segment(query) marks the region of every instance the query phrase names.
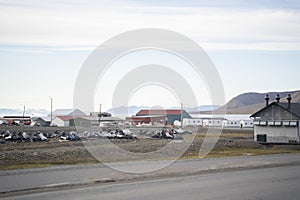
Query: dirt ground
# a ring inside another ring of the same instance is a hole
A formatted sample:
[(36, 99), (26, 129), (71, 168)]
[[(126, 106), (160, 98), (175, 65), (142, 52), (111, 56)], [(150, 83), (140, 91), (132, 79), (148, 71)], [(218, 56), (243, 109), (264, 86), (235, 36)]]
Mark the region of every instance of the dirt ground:
[[(62, 141), (58, 138), (53, 138), (46, 142), (7, 142), (3, 144), (0, 144), (0, 169), (13, 169), (20, 168), (41, 167), (53, 165), (78, 164), (99, 163), (87, 149), (84, 142), (85, 141)], [(254, 155), (280, 153), (300, 153), (300, 145), (263, 145), (253, 142), (253, 130), (245, 130), (235, 129), (233, 130), (224, 130), (213, 149), (207, 157), (237, 156), (242, 155)], [(201, 129), (196, 133), (183, 135), (183, 140), (175, 141), (164, 139), (156, 139), (148, 138), (143, 135), (139, 135), (143, 130), (139, 129), (134, 131), (138, 134), (138, 138), (137, 140), (115, 139), (110, 140), (113, 144), (126, 151), (137, 153), (145, 153), (154, 152), (162, 148), (172, 142), (183, 142), (192, 139), (192, 142), (184, 153), (180, 158), (197, 158), (204, 138), (205, 138), (207, 129)], [(57, 127), (53, 128), (49, 127), (28, 127), (27, 132), (34, 131), (47, 131), (49, 132), (58, 130), (70, 131), (75, 129), (73, 128), (61, 128)], [(22, 127), (14, 127), (9, 129), (12, 131), (18, 131), (23, 130)], [(97, 139), (93, 142), (95, 146), (99, 144), (97, 141), (103, 139)], [(6, 129), (1, 127), (0, 132)], [(103, 146), (104, 149), (105, 144), (101, 143)]]

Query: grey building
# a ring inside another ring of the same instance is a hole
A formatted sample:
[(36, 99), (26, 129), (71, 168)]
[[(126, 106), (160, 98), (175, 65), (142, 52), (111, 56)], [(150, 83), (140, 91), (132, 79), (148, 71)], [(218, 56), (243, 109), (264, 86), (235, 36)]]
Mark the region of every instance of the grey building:
[(37, 126), (50, 126), (51, 122), (51, 121), (50, 117), (34, 117), (30, 120), (32, 120), (32, 125)]
[(58, 109), (54, 110), (52, 114), (53, 118), (57, 116), (87, 116), (85, 115), (87, 114), (82, 111), (78, 109)]
[(99, 120), (99, 117), (91, 116), (85, 116), (83, 117), (76, 117), (72, 119), (70, 119), (70, 126), (90, 127), (98, 127), (104, 125), (102, 124), (106, 124), (103, 126), (110, 124), (108, 125), (114, 124), (116, 125), (124, 120), (117, 117), (101, 117)]
[(85, 117), (76, 117), (72, 119), (70, 119), (70, 126), (77, 126), (86, 127), (95, 126), (99, 126), (99, 117), (87, 116), (89, 117), (83, 116)]
[(286, 103), (280, 102), (280, 98), (277, 94), (276, 101), (269, 104), (269, 99), (268, 94), (265, 99), (266, 101), (266, 106), (260, 110), (250, 116), (250, 117), (254, 119), (254, 140), (258, 142), (267, 143), (300, 143), (300, 129), (299, 125), (300, 119), (300, 103), (291, 103), (292, 98), (291, 98), (290, 94), (287, 99), (289, 101)]

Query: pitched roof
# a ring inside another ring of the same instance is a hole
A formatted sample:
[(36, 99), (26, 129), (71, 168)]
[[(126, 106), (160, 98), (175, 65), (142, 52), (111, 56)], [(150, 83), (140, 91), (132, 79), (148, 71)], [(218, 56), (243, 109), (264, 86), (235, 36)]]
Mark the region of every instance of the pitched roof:
[(139, 111), (136, 115), (180, 115), (182, 111), (180, 110), (182, 109), (171, 109), (167, 110), (159, 109), (143, 109)]
[(45, 121), (51, 121), (51, 118), (49, 117), (33, 117), (31, 118), (34, 122), (35, 121), (39, 119), (41, 119)]
[(289, 110), (288, 107), (288, 103), (277, 103), (278, 105), (287, 110), (288, 110), (294, 114), (298, 117), (300, 117), (300, 103), (291, 103), (290, 108)]
[(52, 114), (55, 116), (74, 116), (72, 115), (77, 116), (86, 116), (86, 114), (80, 110), (78, 109), (57, 109), (55, 110), (54, 110)]
[(288, 103), (278, 102), (280, 103), (276, 102), (272, 102), (272, 103), (256, 112), (249, 117), (256, 117), (254, 116), (260, 113), (260, 112), (264, 110), (270, 106), (274, 105), (275, 104), (279, 106), (287, 111), (292, 113), (298, 117), (300, 118), (300, 103), (291, 103), (289, 110), (288, 107)]
[[(81, 117), (77, 117), (73, 118), (74, 120), (77, 119), (83, 119), (91, 121), (99, 121), (99, 117), (91, 116), (85, 116)], [(102, 117), (101, 116), (100, 121), (124, 121), (124, 120), (118, 117)]]
[(75, 118), (72, 116), (55, 116), (58, 118), (62, 120), (63, 121), (70, 121), (68, 120)]

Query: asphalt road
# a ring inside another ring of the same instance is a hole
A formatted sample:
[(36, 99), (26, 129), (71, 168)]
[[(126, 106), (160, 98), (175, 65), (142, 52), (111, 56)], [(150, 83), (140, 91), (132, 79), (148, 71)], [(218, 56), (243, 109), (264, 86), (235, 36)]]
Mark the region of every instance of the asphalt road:
[(37, 199), (90, 199), (88, 200), (98, 199), (115, 200), (120, 199), (141, 200), (139, 199), (148, 200), (156, 199), (165, 200), (187, 200), (192, 199), (203, 200), (207, 199), (238, 200), (249, 199), (280, 200), (285, 199), (294, 200), (299, 199), (300, 171), (300, 166), (287, 166), (274, 168), (249, 170), (233, 172), (227, 172), (205, 175), (201, 175), (173, 178), (156, 180), (152, 180), (129, 183), (123, 183), (90, 187), (80, 188), (63, 191), (50, 192), (26, 195), (21, 197), (14, 197), (14, 199), (30, 200)]
[[(283, 154), (279, 155), (249, 156), (204, 159), (194, 160), (180, 160), (167, 167), (160, 170), (149, 173), (139, 173), (135, 174), (122, 172), (116, 170), (102, 165), (91, 165), (55, 167), (37, 169), (15, 170), (0, 171), (0, 193), (19, 190), (29, 190), (34, 188), (47, 187), (55, 185), (71, 184), (75, 183), (87, 183), (95, 181), (99, 182), (108, 180), (119, 181), (127, 181), (136, 180), (155, 179), (163, 177), (170, 177), (183, 176), (191, 174), (198, 174), (204, 171), (209, 172), (212, 170), (216, 172), (226, 169), (230, 171), (238, 169), (262, 167), (269, 166), (288, 165), (295, 162), (300, 163), (300, 154)], [(124, 171), (134, 171), (154, 169), (165, 164), (169, 161), (136, 161), (134, 162), (114, 163), (113, 166)]]

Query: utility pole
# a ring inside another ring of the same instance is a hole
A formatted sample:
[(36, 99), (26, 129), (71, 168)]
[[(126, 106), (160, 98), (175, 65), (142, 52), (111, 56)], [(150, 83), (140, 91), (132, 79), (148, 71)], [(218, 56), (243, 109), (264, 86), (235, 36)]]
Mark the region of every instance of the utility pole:
[(183, 104), (181, 102), (181, 129), (183, 126)]
[(50, 98), (50, 126), (52, 123), (52, 119), (53, 105), (53, 98), (52, 97), (48, 97)]
[(102, 104), (99, 104), (99, 116), (98, 114), (99, 118), (99, 124), (100, 126), (101, 118), (101, 110)]
[(25, 105), (23, 105), (23, 119), (24, 121), (25, 111)]

